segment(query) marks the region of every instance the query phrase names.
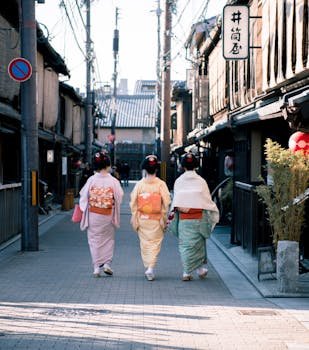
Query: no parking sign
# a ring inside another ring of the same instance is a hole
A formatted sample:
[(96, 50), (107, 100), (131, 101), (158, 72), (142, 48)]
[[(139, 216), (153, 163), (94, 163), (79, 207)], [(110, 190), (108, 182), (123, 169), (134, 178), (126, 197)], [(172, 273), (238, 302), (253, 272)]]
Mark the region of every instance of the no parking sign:
[(27, 60), (21, 57), (17, 58), (15, 58), (9, 63), (8, 68), (8, 73), (10, 77), (14, 80), (18, 82), (23, 82), (27, 80), (31, 77), (32, 73), (32, 68), (31, 63)]

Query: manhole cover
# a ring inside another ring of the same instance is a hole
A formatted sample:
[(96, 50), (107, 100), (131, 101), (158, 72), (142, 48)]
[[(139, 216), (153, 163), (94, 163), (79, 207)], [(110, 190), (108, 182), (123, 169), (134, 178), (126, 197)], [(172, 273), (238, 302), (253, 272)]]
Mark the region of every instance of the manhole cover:
[(242, 315), (253, 316), (274, 316), (279, 314), (275, 311), (271, 310), (238, 310), (238, 313)]

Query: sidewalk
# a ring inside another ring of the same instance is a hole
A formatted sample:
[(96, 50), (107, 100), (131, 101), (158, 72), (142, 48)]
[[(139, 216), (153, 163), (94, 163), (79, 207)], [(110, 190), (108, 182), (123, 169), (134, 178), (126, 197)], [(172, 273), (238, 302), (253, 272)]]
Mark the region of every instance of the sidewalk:
[(19, 241), (0, 252), (0, 350), (51, 349), (57, 350), (140, 349), (192, 349), (231, 350), (309, 349), (309, 303), (307, 299), (265, 299), (211, 239), (208, 244), (209, 272), (206, 280), (195, 279), (186, 283), (180, 280), (182, 271), (176, 239), (168, 233), (165, 237), (156, 272), (156, 281), (150, 282), (146, 281), (139, 251), (139, 243), (129, 224), (130, 214), (128, 202), (132, 184), (126, 191), (121, 217), (122, 227), (117, 233), (116, 246), (113, 268), (115, 272), (113, 277), (93, 278), (86, 234), (70, 221), (71, 212), (60, 212), (40, 225), (40, 250), (36, 252), (20, 252)]
[(210, 239), (214, 242), (214, 243), (228, 258), (239, 270), (247, 279), (259, 292), (263, 296), (268, 298), (285, 297), (290, 297), (309, 298), (309, 273), (304, 273), (299, 276), (298, 292), (294, 294), (287, 294), (279, 293), (277, 289), (277, 280), (275, 279), (275, 275), (270, 274), (261, 276), (259, 282), (258, 277), (258, 262), (257, 257), (254, 257), (248, 253), (240, 246), (230, 244), (230, 226), (218, 226)]

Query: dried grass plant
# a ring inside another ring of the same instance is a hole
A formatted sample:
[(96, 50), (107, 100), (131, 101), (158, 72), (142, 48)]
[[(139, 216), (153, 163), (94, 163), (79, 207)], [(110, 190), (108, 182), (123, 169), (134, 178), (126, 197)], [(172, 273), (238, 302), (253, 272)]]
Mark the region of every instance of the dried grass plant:
[(276, 247), (278, 240), (289, 240), (299, 242), (305, 218), (305, 210), (304, 201), (299, 204), (293, 204), (294, 199), (304, 193), (308, 186), (309, 180), (309, 155), (299, 151), (294, 153), (291, 150), (282, 148), (277, 142), (267, 139), (265, 146), (265, 151), (266, 159), (271, 170), (273, 181), (273, 185), (270, 186), (265, 184), (257, 186), (256, 190), (261, 200), (265, 203), (269, 218), (269, 221), (273, 231), (273, 241)]

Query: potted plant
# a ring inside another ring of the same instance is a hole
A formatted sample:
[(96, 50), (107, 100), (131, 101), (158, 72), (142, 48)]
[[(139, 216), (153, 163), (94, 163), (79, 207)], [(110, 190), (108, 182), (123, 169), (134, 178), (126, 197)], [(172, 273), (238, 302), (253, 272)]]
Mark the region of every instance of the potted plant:
[(289, 149), (285, 149), (271, 139), (267, 139), (265, 146), (265, 153), (269, 172), (271, 175), (271, 179), (270, 183), (257, 186), (256, 190), (260, 198), (265, 204), (273, 234), (273, 241), (276, 252), (277, 274), (278, 286), (279, 292), (296, 292), (299, 269), (299, 243), (305, 219), (305, 210), (304, 201), (301, 200), (308, 186), (309, 178), (309, 155), (304, 151), (294, 152)]

